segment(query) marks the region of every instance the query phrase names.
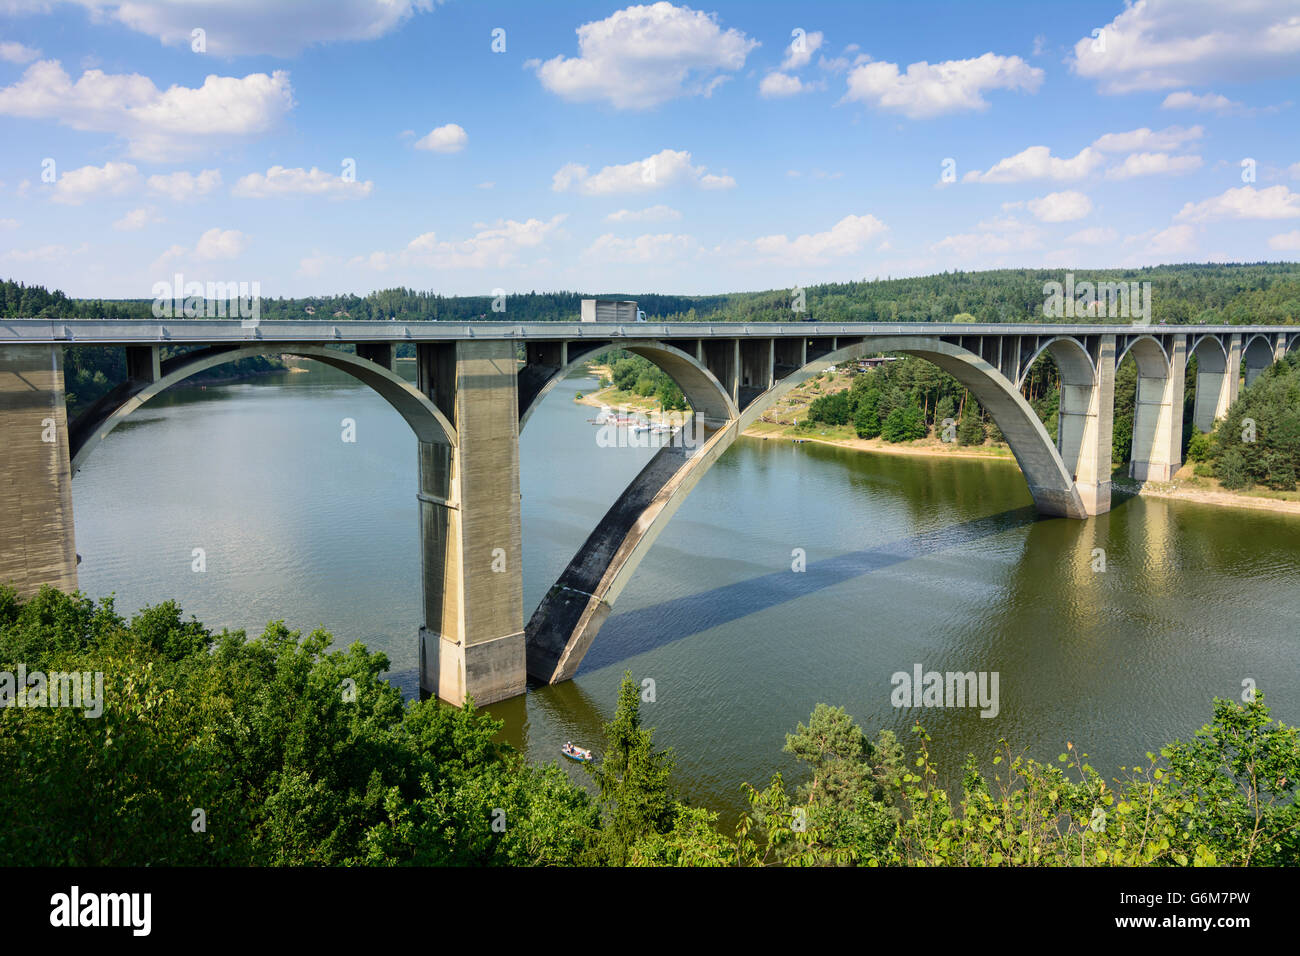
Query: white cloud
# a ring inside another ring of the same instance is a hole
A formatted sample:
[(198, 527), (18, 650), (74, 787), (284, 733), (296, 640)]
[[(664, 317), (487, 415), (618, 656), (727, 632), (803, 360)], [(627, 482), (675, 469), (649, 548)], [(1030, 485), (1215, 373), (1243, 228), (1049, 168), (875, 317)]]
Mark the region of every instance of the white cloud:
[(859, 65), (849, 73), (844, 101), (863, 102), (878, 109), (901, 113), (911, 118), (927, 118), (950, 112), (985, 109), (988, 105), (981, 93), (994, 88), (1035, 92), (1045, 76), (1042, 70), (1031, 66), (1018, 56), (1003, 57), (990, 52), (976, 58), (943, 62), (932, 65), (924, 61), (910, 64), (902, 75), (897, 64), (885, 62), (870, 62)]
[(1273, 236), (1269, 240), (1269, 245), (1271, 249), (1286, 251), (1293, 251), (1300, 252), (1300, 230), (1297, 230)]
[(89, 165), (59, 174), (54, 184), (52, 198), (56, 202), (77, 206), (88, 199), (106, 196), (117, 196), (136, 190), (140, 184), (140, 176), (136, 167), (128, 163), (107, 162), (102, 168)]
[(963, 182), (1010, 183), (1037, 179), (1070, 180), (1083, 178), (1098, 167), (1104, 160), (1103, 155), (1093, 147), (1086, 147), (1071, 159), (1052, 157), (1047, 146), (1032, 146), (1013, 156), (1002, 159), (986, 172), (973, 171), (965, 174)]
[(734, 187), (736, 183), (731, 176), (706, 173), (706, 166), (692, 166), (690, 152), (665, 149), (652, 156), (626, 164), (608, 166), (591, 176), (586, 166), (574, 163), (567, 164), (553, 175), (553, 191), (560, 192), (575, 190), (587, 195), (605, 195), (618, 193), (643, 192), (675, 185), (692, 184), (705, 189), (722, 189)]
[(0, 230), (10, 230), (17, 229), (21, 224), (19, 220), (11, 218), (2, 218), (0, 221)]
[(63, 262), (72, 256), (80, 254), (86, 251), (88, 247), (84, 243), (75, 249), (62, 244), (49, 244), (26, 249), (12, 249), (0, 254), (0, 258), (22, 263), (45, 262)]
[(813, 54), (823, 46), (824, 36), (821, 31), (810, 32), (801, 37), (793, 37), (790, 44), (786, 49), (784, 58), (780, 66), (780, 71), (787, 71), (801, 69), (810, 62)]
[(1093, 209), (1092, 203), (1088, 196), (1078, 191), (1062, 191), (1050, 193), (1039, 198), (1029, 200), (1024, 204), (1035, 217), (1044, 222), (1061, 222), (1074, 221), (1086, 217)]
[(1196, 155), (1180, 156), (1171, 156), (1166, 153), (1150, 153), (1144, 152), (1131, 154), (1119, 165), (1111, 167), (1105, 173), (1107, 179), (1125, 179), (1149, 175), (1176, 175), (1186, 173), (1198, 168), (1202, 165), (1202, 158)]
[(779, 72), (773, 72), (766, 75), (760, 83), (759, 88), (760, 95), (769, 98), (778, 98), (796, 95), (813, 88), (804, 84), (799, 77)]
[(681, 257), (695, 246), (695, 242), (689, 235), (664, 234), (655, 235), (647, 234), (630, 239), (623, 239), (610, 234), (605, 234), (597, 238), (584, 253), (589, 256), (608, 262), (639, 263), (667, 262)]
[(658, 204), (641, 210), (622, 209), (608, 215), (604, 218), (609, 222), (670, 221), (681, 219), (681, 213), (675, 209), (662, 204)]
[(152, 207), (142, 207), (130, 211), (113, 223), (113, 229), (120, 231), (137, 231), (153, 224), (161, 223), (163, 219), (157, 216)]
[(1100, 137), (1091, 144), (1094, 148), (1107, 152), (1133, 152), (1145, 150), (1164, 151), (1180, 149), (1185, 145), (1200, 138), (1204, 132), (1204, 128), (1198, 125), (1188, 128), (1173, 126), (1157, 131), (1144, 127), (1121, 133), (1109, 133)]
[(334, 42), (371, 40), (392, 32), (416, 12), (432, 10), (435, 0), (240, 0), (73, 0), (100, 17), (107, 15), (138, 32), (152, 36), (169, 45), (191, 49), (193, 28), (200, 25), (206, 32), (207, 53), (223, 56), (270, 54), (291, 55), (309, 46)]
[(130, 156), (157, 162), (204, 153), (232, 138), (249, 136), (270, 130), (294, 104), (287, 72), (251, 74), (242, 78), (208, 75), (201, 87), (191, 88), (175, 85), (161, 92), (150, 79), (138, 74), (107, 74), (99, 70), (88, 70), (74, 83), (57, 61), (47, 60), (31, 64), (17, 83), (0, 89), (0, 115), (53, 120), (75, 129), (111, 133), (127, 139)]
[(227, 260), (236, 258), (244, 252), (248, 245), (248, 237), (239, 230), (223, 230), (213, 227), (202, 234), (194, 248), (194, 257), (201, 261)]
[(265, 174), (253, 173), (241, 177), (231, 190), (232, 195), (247, 198), (271, 198), (297, 195), (320, 196), (332, 199), (354, 199), (367, 197), (373, 191), (373, 182), (350, 179), (312, 167), (309, 171), (302, 168), (287, 168), (277, 165), (269, 168)]
[(820, 265), (833, 258), (857, 254), (863, 250), (872, 239), (886, 232), (889, 228), (876, 217), (869, 215), (848, 215), (835, 224), (830, 230), (814, 234), (804, 234), (792, 239), (783, 234), (760, 237), (748, 244), (759, 256), (790, 265)]
[(1090, 227), (1073, 234), (1066, 239), (1067, 244), (1097, 245), (1115, 242), (1118, 238), (1118, 233), (1113, 228), (1105, 227)]
[(1029, 251), (1041, 247), (1043, 240), (1043, 231), (1032, 223), (1024, 223), (1013, 217), (1006, 217), (977, 223), (977, 232), (949, 235), (930, 246), (932, 252), (947, 252), (960, 259), (969, 259), (986, 256)]
[(634, 6), (616, 12), (605, 19), (584, 24), (577, 29), (579, 57), (557, 56), (544, 62), (530, 61), (524, 65), (534, 68), (545, 89), (575, 102), (602, 100), (619, 109), (647, 109), (681, 96), (708, 95), (731, 73), (742, 68), (750, 51), (759, 44), (736, 29), (721, 30), (715, 16), (666, 2)]
[(1292, 193), (1285, 185), (1259, 189), (1249, 186), (1229, 189), (1219, 196), (1198, 203), (1187, 202), (1174, 219), (1185, 222), (1207, 222), (1219, 220), (1269, 220), (1300, 217), (1300, 194)]
[(416, 149), (445, 153), (453, 153), (458, 152), (464, 148), (468, 141), (467, 132), (455, 122), (435, 128), (414, 144)]
[(1295, 179), (1300, 179), (1300, 161), (1288, 167), (1288, 171), (1291, 177)]
[(1198, 96), (1187, 90), (1168, 94), (1161, 104), (1161, 109), (1189, 109), (1205, 112), (1214, 112), (1222, 114), (1247, 111), (1244, 104), (1230, 99), (1220, 94), (1208, 93)]
[(8, 41), (10, 42), (0, 42), (0, 60), (11, 63), (20, 64), (28, 63), (40, 57), (41, 51), (18, 42)]
[(560, 213), (546, 222), (532, 217), (526, 221), (500, 220), (493, 224), (476, 224), (474, 236), (460, 241), (439, 240), (434, 232), (423, 234), (410, 241), (405, 248), (394, 253), (379, 251), (352, 259), (351, 264), (381, 271), (396, 267), (413, 267), (443, 269), (465, 269), (502, 268), (514, 265), (519, 250), (541, 246), (556, 233), (566, 216)]
[(1128, 237), (1125, 242), (1147, 240), (1145, 254), (1149, 256), (1178, 255), (1190, 253), (1195, 249), (1195, 231), (1191, 225), (1175, 225), (1156, 232)]
[(211, 192), (221, 185), (222, 179), (220, 171), (216, 169), (205, 169), (196, 174), (184, 170), (168, 174), (151, 175), (148, 179), (148, 186), (150, 190), (166, 196), (173, 201), (178, 202), (199, 198)]
[(1293, 0), (1258, 0), (1226, 6), (1221, 0), (1136, 0), (1102, 28), (1101, 37), (1086, 36), (1079, 40), (1069, 61), (1072, 69), (1081, 76), (1096, 79), (1104, 93), (1165, 89), (1180, 86), (1201, 86), (1218, 81), (1239, 81), (1294, 74), (1300, 66), (1300, 22)]

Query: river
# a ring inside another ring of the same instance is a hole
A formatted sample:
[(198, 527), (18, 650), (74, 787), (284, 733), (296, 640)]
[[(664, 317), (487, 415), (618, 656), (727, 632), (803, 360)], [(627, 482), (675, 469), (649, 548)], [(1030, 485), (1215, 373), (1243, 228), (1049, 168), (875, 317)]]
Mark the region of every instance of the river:
[[(744, 805), (741, 783), (766, 784), (774, 771), (799, 776), (783, 739), (821, 701), (844, 707), (870, 732), (890, 727), (903, 736), (919, 717), (942, 767), (956, 775), (967, 751), (988, 758), (1002, 737), (1033, 757), (1052, 760), (1069, 741), (1108, 777), (1175, 737), (1187, 738), (1209, 718), (1214, 695), (1238, 699), (1248, 679), (1264, 690), (1277, 719), (1300, 720), (1300, 518), (1159, 499), (1122, 499), (1109, 514), (1086, 521), (1038, 518), (1014, 462), (864, 454), (823, 445), (743, 438), (704, 476), (641, 564), (573, 681), (492, 706), (508, 740), (537, 762), (554, 762), (565, 739), (598, 748), (624, 669), (653, 682), (653, 701), (642, 706), (658, 745), (674, 747), (680, 793), (731, 821)], [(73, 482), (81, 589), (95, 598), (114, 593), (122, 613), (170, 598), (210, 627), (245, 628), (252, 636), (275, 618), (296, 629), (326, 628), (341, 648), (357, 639), (389, 656), (392, 682), (415, 694), (420, 595), (414, 437), (395, 411), (345, 374), (310, 362), (307, 372), (280, 373), (240, 383), (176, 388), (150, 402), (106, 439)], [(653, 450), (599, 447), (591, 408), (572, 401), (595, 380), (573, 377), (553, 389), (521, 436), (525, 620), (595, 524)], [(997, 716), (981, 716), (981, 708), (895, 707), (893, 674), (925, 670), (997, 673)], [(340, 440), (345, 417), (356, 421), (356, 443)], [(202, 548), (206, 571), (193, 571), (196, 548)], [(798, 548), (807, 570), (793, 571)]]

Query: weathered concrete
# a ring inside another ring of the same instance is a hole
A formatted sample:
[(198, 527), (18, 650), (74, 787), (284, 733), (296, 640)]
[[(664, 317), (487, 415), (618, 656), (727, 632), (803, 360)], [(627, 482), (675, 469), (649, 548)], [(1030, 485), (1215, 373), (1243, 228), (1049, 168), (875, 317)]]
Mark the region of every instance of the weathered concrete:
[(441, 403), (449, 402), (458, 443), (445, 461), (435, 449), (422, 444), (420, 460), (423, 570), (426, 601), (425, 624), (420, 633), (421, 688), (457, 705), (472, 697), (477, 704), (487, 704), (523, 693), (526, 681), (525, 650), (522, 611), (522, 562), (519, 485), (517, 363), (511, 342), (457, 342), (438, 356), (428, 357), (441, 381), (427, 383)]
[[(526, 673), (547, 682), (571, 677), (641, 558), (702, 475), (739, 435), (794, 386), (830, 365), (884, 351), (914, 355), (936, 364), (967, 387), (1004, 433), (1040, 512), (1079, 519), (1108, 511), (1115, 370), (1129, 350), (1139, 366), (1132, 475), (1142, 480), (1167, 478), (1180, 464), (1183, 380), (1189, 347), (1198, 360), (1195, 424), (1205, 431), (1238, 395), (1243, 359), (1249, 381), (1298, 342), (1297, 330), (1283, 327), (1209, 327), (755, 324), (609, 326), (272, 322), (256, 326), (198, 320), (177, 322), (0, 322), (0, 449), (4, 451), (0, 570), (28, 594), (42, 583), (76, 587), (69, 476), (112, 428), (154, 395), (200, 370), (247, 355), (289, 353), (316, 359), (348, 372), (381, 394), (409, 423), (417, 437), (424, 621), (419, 633), (421, 686), (448, 701), (488, 703), (523, 692)], [(540, 401), (566, 373), (611, 344), (652, 360), (677, 381), (707, 433), (701, 448), (668, 447), (657, 454), (604, 517), (524, 628), (520, 543), (518, 433)], [(60, 351), (67, 344), (114, 344), (126, 347), (128, 380), (71, 423), (64, 422)], [(1049, 351), (1061, 372), (1060, 428), (1050, 437), (1020, 392), (1026, 374), (1041, 354)], [(418, 383), (412, 386), (393, 371), (397, 342), (416, 343)], [(159, 342), (200, 345), (199, 350), (160, 362)], [(36, 415), (52, 439), (33, 451), (28, 435)], [(356, 356), (325, 346), (346, 341), (356, 345)]]
[(550, 684), (571, 678), (636, 567), (696, 483), (739, 434), (736, 421), (729, 425), (712, 433), (698, 449), (674, 444), (661, 449), (614, 503), (537, 608), (527, 626), (527, 669), (530, 677)]
[(0, 345), (0, 584), (12, 585), (21, 597), (30, 597), (45, 584), (69, 592), (77, 589), (77, 576), (70, 465), (61, 348), (37, 345)]

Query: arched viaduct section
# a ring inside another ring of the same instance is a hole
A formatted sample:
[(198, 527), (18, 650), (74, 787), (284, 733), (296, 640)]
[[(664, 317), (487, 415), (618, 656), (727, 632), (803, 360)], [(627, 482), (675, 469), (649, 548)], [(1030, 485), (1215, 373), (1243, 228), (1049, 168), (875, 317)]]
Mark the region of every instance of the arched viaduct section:
[[(341, 368), (380, 394), (406, 420), (417, 437), (423, 621), (419, 631), (420, 687), (450, 702), (489, 703), (523, 693), (527, 676), (551, 683), (571, 676), (639, 563), (696, 483), (739, 435), (789, 390), (822, 368), (880, 352), (914, 355), (936, 364), (968, 388), (1005, 434), (1040, 512), (1081, 519), (1109, 510), (1115, 372), (1130, 355), (1138, 371), (1131, 475), (1143, 481), (1169, 478), (1181, 463), (1183, 396), (1189, 358), (1196, 357), (1194, 426), (1208, 432), (1242, 388), (1300, 340), (1290, 327), (1064, 325), (572, 324), (439, 323), (171, 321), (0, 321), (0, 514), (0, 579), (27, 596), (46, 583), (69, 590), (77, 587), (70, 479), (106, 434), (153, 396), (204, 369), (247, 356), (288, 352)], [(556, 381), (610, 345), (647, 357), (676, 380), (696, 413), (690, 428), (656, 453), (598, 525), (524, 627), (519, 492), (519, 432)], [(125, 346), (129, 379), (71, 423), (64, 412), (62, 356), (69, 345)], [(1044, 354), (1053, 357), (1061, 382), (1057, 435), (1049, 435), (1020, 392), (1032, 366)], [(396, 373), (395, 354), (400, 341), (415, 345), (415, 382)], [(163, 362), (159, 348), (167, 344), (197, 347)], [(327, 346), (351, 343), (355, 355)]]
[[(834, 341), (831, 350), (782, 375), (763, 390), (749, 396), (743, 410), (720, 425), (712, 412), (698, 434), (683, 428), (686, 439), (662, 448), (613, 504), (537, 608), (526, 628), (528, 671), (531, 678), (551, 684), (571, 678), (642, 558), (698, 481), (736, 438), (787, 392), (824, 367), (882, 352), (902, 352), (931, 361), (968, 387), (1004, 433), (1027, 480), (1037, 506), (1044, 513), (1080, 518), (1090, 513), (1058, 449), (1016, 386), (978, 354), (938, 337), (861, 337), (842, 346)], [(692, 370), (707, 372), (708, 387), (688, 386), (672, 372), (671, 363), (683, 353), (639, 341), (622, 347), (653, 360), (678, 381), (688, 399), (701, 390), (710, 401), (720, 393), (731, 404), (717, 375), (708, 372), (704, 361), (688, 361)], [(1064, 366), (1081, 379), (1095, 380), (1090, 360), (1078, 342), (1058, 340), (1045, 346), (1061, 353)], [(1071, 459), (1076, 462), (1092, 453), (1081, 450), (1086, 428), (1072, 438)], [(555, 375), (563, 375), (576, 362), (570, 362)], [(728, 378), (729, 367), (718, 368)]]

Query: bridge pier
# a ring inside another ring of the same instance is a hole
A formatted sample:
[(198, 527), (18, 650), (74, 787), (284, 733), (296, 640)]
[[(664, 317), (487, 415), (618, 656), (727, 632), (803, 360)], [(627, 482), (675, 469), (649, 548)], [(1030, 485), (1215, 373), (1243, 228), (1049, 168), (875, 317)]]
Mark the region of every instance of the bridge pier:
[(4, 345), (0, 347), (0, 564), (0, 583), (13, 586), (21, 597), (30, 597), (46, 584), (68, 592), (78, 589), (71, 486), (71, 475), (61, 345)]
[(458, 706), (470, 697), (481, 706), (524, 693), (526, 668), (522, 607), (521, 540), (519, 476), (517, 364), (513, 342), (484, 340), (417, 346), (419, 387), (454, 424), (457, 447), (421, 441), (419, 448), (419, 493), (425, 625), (419, 631), (420, 688)]

